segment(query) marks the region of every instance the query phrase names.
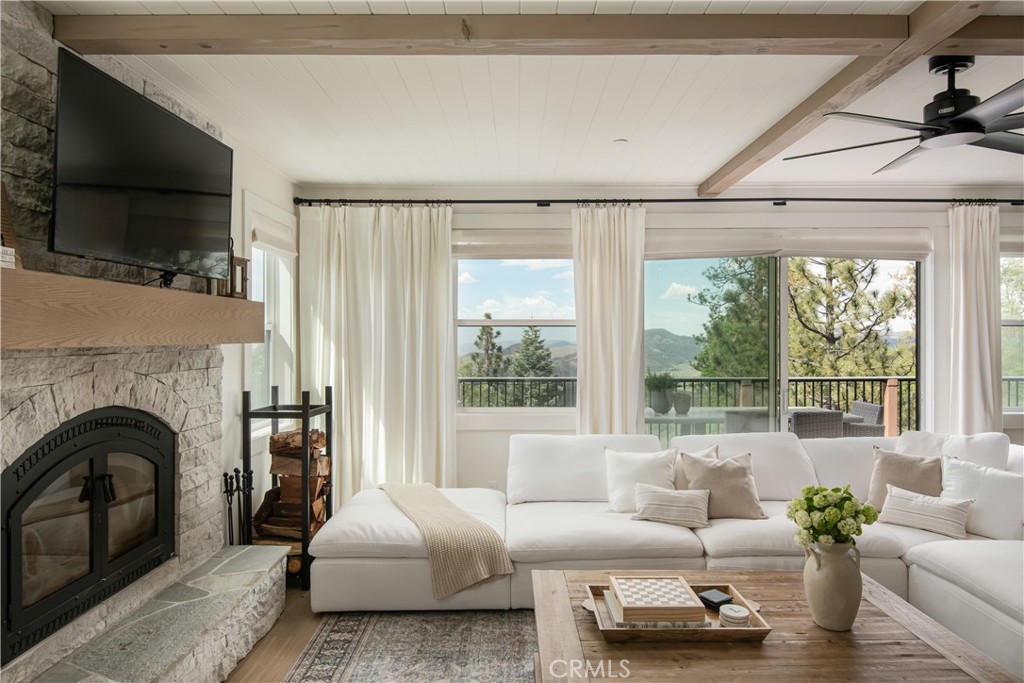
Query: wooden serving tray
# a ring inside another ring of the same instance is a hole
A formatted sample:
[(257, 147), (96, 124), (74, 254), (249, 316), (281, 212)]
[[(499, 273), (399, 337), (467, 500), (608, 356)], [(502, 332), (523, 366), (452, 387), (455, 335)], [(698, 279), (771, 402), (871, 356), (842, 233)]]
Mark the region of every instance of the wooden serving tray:
[(754, 609), (731, 584), (703, 583), (691, 583), (690, 587), (697, 593), (713, 589), (719, 590), (733, 596), (733, 603), (747, 608), (751, 614), (750, 625), (746, 627), (723, 627), (719, 625), (718, 612), (708, 609), (704, 611), (713, 624), (709, 627), (686, 629), (664, 629), (622, 628), (614, 627), (605, 604), (603, 592), (610, 589), (608, 585), (587, 585), (587, 590), (595, 606), (594, 613), (600, 633), (606, 642), (668, 640), (706, 642), (724, 642), (763, 641), (772, 630), (770, 626)]

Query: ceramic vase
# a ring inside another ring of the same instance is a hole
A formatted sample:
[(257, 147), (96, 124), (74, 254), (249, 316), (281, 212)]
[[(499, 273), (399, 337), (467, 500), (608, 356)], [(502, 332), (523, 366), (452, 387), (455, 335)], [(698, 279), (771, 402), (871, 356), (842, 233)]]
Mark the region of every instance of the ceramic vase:
[(863, 585), (860, 569), (860, 554), (856, 547), (848, 543), (837, 543), (830, 546), (815, 544), (805, 551), (807, 557), (803, 575), (805, 592), (813, 621), (822, 628), (834, 631), (848, 631), (852, 627), (860, 606)]
[(663, 415), (673, 406), (668, 392), (663, 390), (655, 390), (651, 392), (651, 407), (656, 414)]
[(688, 413), (692, 404), (692, 398), (691, 394), (683, 392), (685, 393), (675, 393), (673, 399), (674, 410), (677, 415), (684, 415)]

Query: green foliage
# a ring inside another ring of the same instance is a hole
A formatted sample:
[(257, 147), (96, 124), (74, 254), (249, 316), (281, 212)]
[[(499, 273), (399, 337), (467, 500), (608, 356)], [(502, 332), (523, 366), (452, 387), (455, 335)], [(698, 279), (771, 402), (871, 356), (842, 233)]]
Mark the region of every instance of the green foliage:
[[(1024, 320), (1024, 257), (1002, 257), (1000, 263), (1001, 301), (1001, 317), (1004, 322)], [(1002, 376), (1007, 377), (1017, 377), (1024, 376), (1024, 326), (1004, 324), (1002, 328)], [(1011, 405), (1010, 397), (1006, 397), (1003, 405)]]
[[(829, 377), (915, 375), (915, 331), (911, 331), (894, 340), (891, 328), (896, 320), (914, 313), (915, 299), (913, 263), (896, 278), (892, 286), (883, 292), (878, 289), (879, 267), (877, 259), (789, 258), (788, 345), (790, 376)], [(704, 272), (711, 285), (689, 299), (708, 308), (709, 316), (697, 341), (704, 345), (693, 364), (705, 376), (730, 377), (766, 377), (769, 366), (769, 259), (754, 257), (726, 258)]]
[[(506, 375), (507, 363), (502, 347), (497, 342), (502, 333), (489, 325), (485, 325), (480, 328), (474, 344), (478, 350), (470, 355), (472, 366), (471, 376), (480, 377), (497, 377)], [(492, 319), (491, 313), (484, 313), (484, 318), (488, 320)]]
[(855, 537), (862, 534), (862, 526), (873, 524), (878, 519), (878, 513), (871, 503), (864, 504), (851, 493), (849, 485), (843, 488), (831, 488), (809, 485), (802, 488), (800, 496), (791, 500), (787, 505), (786, 516), (795, 522), (798, 528), (794, 538), (798, 545), (806, 549), (813, 543), (828, 545), (835, 543), (849, 543), (856, 545)]
[[(552, 359), (552, 354), (541, 336), (540, 328), (536, 326), (528, 326), (523, 332), (520, 343), (509, 363), (509, 374), (514, 377), (534, 378), (539, 377), (552, 377), (555, 373), (555, 365)], [(525, 385), (522, 392), (516, 399), (516, 405), (537, 406), (554, 406), (563, 405), (561, 393), (564, 389), (564, 383), (530, 382)]]
[(879, 266), (877, 260), (797, 257), (789, 259), (789, 369), (792, 376), (823, 376), (827, 377), (915, 375), (914, 333), (904, 334), (895, 346), (890, 343), (893, 321), (913, 312), (915, 304), (913, 264), (896, 278), (891, 288), (884, 291), (878, 289)]
[(689, 297), (691, 302), (707, 307), (709, 315), (702, 334), (695, 336), (701, 348), (692, 364), (704, 377), (752, 377), (767, 376), (769, 367), (769, 306), (768, 295), (769, 259), (756, 257), (722, 258), (718, 264), (705, 270), (704, 274), (711, 286)]
[(510, 375), (517, 377), (548, 377), (554, 374), (555, 368), (551, 352), (546, 346), (541, 336), (540, 328), (536, 326), (528, 326), (523, 332), (520, 344), (511, 359), (508, 366)]
[(645, 386), (648, 391), (659, 391), (674, 390), (678, 382), (677, 378), (673, 377), (670, 373), (666, 372), (658, 373), (651, 373), (649, 370), (645, 378)]

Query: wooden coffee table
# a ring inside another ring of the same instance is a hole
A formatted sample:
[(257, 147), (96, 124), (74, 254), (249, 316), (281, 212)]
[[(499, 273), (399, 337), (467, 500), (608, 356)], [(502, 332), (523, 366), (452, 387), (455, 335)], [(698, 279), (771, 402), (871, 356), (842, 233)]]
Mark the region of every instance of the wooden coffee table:
[[(607, 584), (608, 573), (627, 576), (666, 575), (666, 571), (615, 570), (611, 571), (533, 571), (533, 584), (539, 653), (535, 663), (536, 681), (554, 683), (604, 681), (642, 683), (667, 681), (817, 681), (864, 680), (879, 683), (887, 681), (1017, 681), (993, 660), (865, 575), (861, 609), (851, 632), (833, 632), (818, 627), (812, 622), (805, 599), (801, 573), (772, 571), (679, 571), (690, 583), (713, 582), (733, 584), (746, 599), (761, 603), (760, 613), (773, 629), (763, 642), (716, 643), (656, 641), (604, 642), (592, 614), (582, 608), (587, 584)], [(572, 661), (584, 662), (573, 668)]]

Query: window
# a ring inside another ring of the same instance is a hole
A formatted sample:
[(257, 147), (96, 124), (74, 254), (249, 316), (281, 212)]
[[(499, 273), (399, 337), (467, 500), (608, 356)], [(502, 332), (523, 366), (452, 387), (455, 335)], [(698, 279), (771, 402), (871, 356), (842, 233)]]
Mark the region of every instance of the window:
[(1002, 368), (1002, 395), (1004, 412), (1024, 412), (1024, 255), (1003, 255), (1000, 260), (1001, 322)]
[[(647, 393), (646, 426), (666, 444), (676, 435), (762, 431), (772, 429), (819, 429), (818, 422), (827, 422), (827, 430), (813, 436), (840, 436), (857, 430), (846, 425), (872, 421), (864, 435), (881, 435), (882, 417), (872, 406), (859, 406), (854, 414), (853, 401), (871, 403), (896, 416), (900, 431), (917, 428), (917, 265), (916, 261), (793, 256), (787, 258), (745, 257), (649, 261), (645, 265), (645, 360)], [(790, 420), (792, 413), (813, 413), (833, 410), (843, 415), (806, 417)]]
[(647, 404), (644, 417), (648, 432), (657, 434), (665, 445), (674, 435), (766, 431), (774, 418), (774, 345), (773, 302), (776, 259), (761, 257), (654, 260), (645, 263), (645, 296), (644, 355)]
[[(242, 190), (242, 200), (246, 237), (250, 247), (249, 284), (249, 298), (264, 303), (264, 339), (262, 343), (247, 345), (245, 350), (246, 388), (251, 391), (251, 403), (255, 408), (271, 404), (271, 386), (279, 386), (282, 401), (295, 401), (296, 385), (295, 362), (297, 336), (296, 331), (296, 219), (292, 211), (280, 208), (250, 191)], [(262, 421), (266, 426), (253, 435), (263, 437), (270, 427), (270, 421)]]
[(572, 261), (564, 259), (461, 259), (457, 261), (457, 301), (458, 405), (463, 408), (570, 408), (576, 406), (576, 337)]
[(253, 247), (249, 269), (250, 298), (255, 301), (263, 302), (265, 319), (264, 342), (260, 344), (250, 344), (250, 388), (252, 405), (259, 407), (270, 404), (272, 378), (271, 359), (273, 355), (273, 322), (268, 320), (267, 304), (266, 252), (257, 247)]

